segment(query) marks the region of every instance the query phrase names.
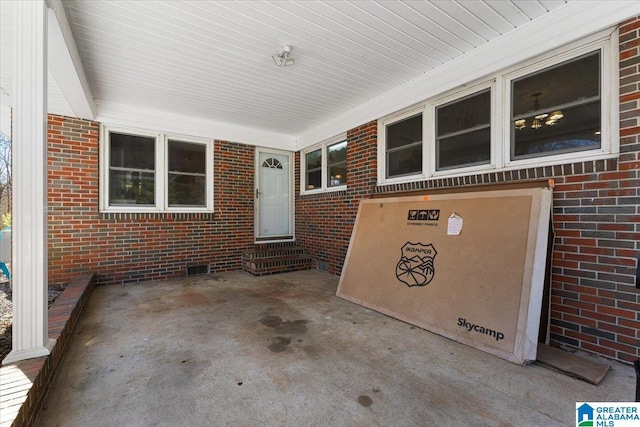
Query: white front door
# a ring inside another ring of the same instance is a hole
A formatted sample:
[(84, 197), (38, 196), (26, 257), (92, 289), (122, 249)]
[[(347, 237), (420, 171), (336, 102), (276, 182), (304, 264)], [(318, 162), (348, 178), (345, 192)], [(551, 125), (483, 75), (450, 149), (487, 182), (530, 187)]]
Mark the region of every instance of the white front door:
[(291, 153), (273, 150), (257, 149), (256, 162), (256, 189), (255, 193), (256, 219), (256, 240), (277, 240), (293, 238), (292, 222), (292, 201), (293, 197), (292, 172), (293, 157)]

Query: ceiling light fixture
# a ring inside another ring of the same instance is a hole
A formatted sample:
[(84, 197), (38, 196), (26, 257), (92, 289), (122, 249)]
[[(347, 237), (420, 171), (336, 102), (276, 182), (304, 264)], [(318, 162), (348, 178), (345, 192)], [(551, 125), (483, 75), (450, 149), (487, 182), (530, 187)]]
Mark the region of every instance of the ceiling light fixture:
[[(555, 125), (558, 121), (564, 117), (564, 113), (560, 110), (556, 110), (550, 114), (546, 113), (542, 113), (535, 115), (531, 124), (531, 128), (535, 130), (542, 128), (543, 124), (549, 126)], [(514, 121), (514, 127), (518, 130), (522, 130), (526, 128), (526, 119), (519, 119)], [(538, 92), (530, 95), (535, 98), (534, 102), (533, 111), (535, 112), (540, 110), (540, 107), (538, 97), (543, 93)]]
[(277, 66), (281, 67), (290, 66), (294, 64), (294, 59), (288, 57), (291, 52), (292, 48), (290, 45), (285, 45), (279, 52), (272, 56), (272, 60), (273, 59)]

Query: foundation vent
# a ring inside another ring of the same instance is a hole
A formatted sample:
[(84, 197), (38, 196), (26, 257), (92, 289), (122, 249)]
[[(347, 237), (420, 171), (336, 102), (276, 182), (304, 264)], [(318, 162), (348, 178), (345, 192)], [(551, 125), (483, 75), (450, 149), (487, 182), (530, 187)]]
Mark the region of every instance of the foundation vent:
[(209, 274), (210, 270), (209, 265), (205, 264), (200, 264), (202, 265), (187, 265), (187, 276), (206, 274)]

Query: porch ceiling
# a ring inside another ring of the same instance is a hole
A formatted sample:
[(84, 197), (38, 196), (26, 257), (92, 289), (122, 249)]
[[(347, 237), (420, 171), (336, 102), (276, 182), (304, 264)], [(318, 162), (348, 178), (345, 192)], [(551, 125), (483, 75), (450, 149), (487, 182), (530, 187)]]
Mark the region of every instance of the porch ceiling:
[[(422, 2), (302, 1), (281, 2), (231, 1), (90, 2), (78, 0), (65, 0), (66, 10), (95, 99), (145, 108), (159, 108), (171, 112), (290, 134), (297, 134), (449, 61), (563, 5), (565, 1)], [(286, 44), (291, 45), (295, 65), (278, 68), (270, 57)]]
[[(571, 0), (401, 1), (171, 1), (98, 1), (62, 0), (96, 108), (99, 120), (102, 112), (130, 108), (134, 111), (150, 110), (294, 137), (309, 132), (357, 107), (435, 70), (530, 23), (568, 7)], [(10, 8), (2, 1), (2, 17), (0, 85), (9, 93), (11, 86), (11, 59)], [(54, 79), (50, 78), (49, 104), (50, 112), (68, 114), (70, 110)], [(277, 68), (271, 57), (286, 44), (291, 45), (295, 66)]]

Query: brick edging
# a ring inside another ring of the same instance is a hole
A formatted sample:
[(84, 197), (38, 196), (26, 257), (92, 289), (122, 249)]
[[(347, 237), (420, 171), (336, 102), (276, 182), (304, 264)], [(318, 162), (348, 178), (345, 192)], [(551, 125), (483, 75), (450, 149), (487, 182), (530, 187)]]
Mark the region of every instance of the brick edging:
[(49, 338), (57, 340), (50, 355), (18, 362), (0, 368), (0, 408), (3, 414), (0, 426), (10, 426), (14, 427), (33, 426), (37, 421), (42, 405), (65, 355), (76, 329), (79, 318), (87, 303), (95, 281), (94, 273), (86, 273), (73, 278), (62, 293), (48, 310), (48, 324)]

